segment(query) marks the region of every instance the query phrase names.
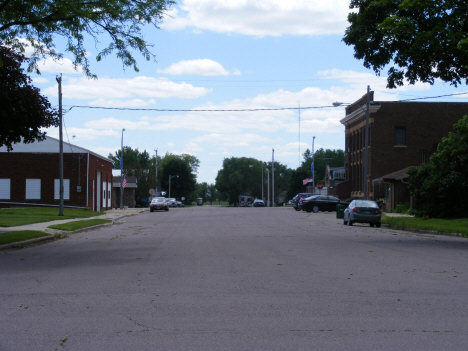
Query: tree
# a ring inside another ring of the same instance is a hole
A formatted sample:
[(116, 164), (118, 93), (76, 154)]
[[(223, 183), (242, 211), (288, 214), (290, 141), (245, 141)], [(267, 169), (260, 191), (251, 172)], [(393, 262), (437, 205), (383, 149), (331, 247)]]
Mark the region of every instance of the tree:
[[(169, 192), (169, 176), (179, 176), (171, 180), (171, 187), (170, 189), (171, 197), (176, 198), (180, 198), (184, 197), (187, 199), (191, 199), (195, 196), (196, 184), (196, 175), (192, 173), (192, 169), (184, 156), (174, 155), (169, 153), (161, 160), (160, 181), (162, 188)], [(167, 196), (169, 196), (168, 192)]]
[[(145, 199), (149, 197), (149, 190), (154, 189), (156, 184), (155, 167), (155, 159), (150, 157), (149, 153), (145, 150), (141, 152), (137, 148), (133, 149), (127, 145), (123, 149), (123, 173), (127, 176), (136, 176), (138, 185), (135, 191), (135, 197), (137, 202), (141, 199)], [(114, 169), (120, 169), (121, 150), (117, 150), (114, 155), (109, 154), (108, 158), (112, 160)]]
[(261, 193), (262, 182), (261, 173), (264, 166), (262, 162), (252, 158), (241, 157), (241, 158), (232, 157), (228, 159), (223, 159), (223, 168), (218, 173), (216, 180), (216, 187), (222, 196), (227, 198), (229, 203), (238, 203), (238, 196), (242, 193), (248, 193), (257, 198), (261, 198)]
[(430, 163), (422, 166), (419, 169), (414, 167), (408, 171), (408, 188), (413, 198), (413, 203), (414, 210), (417, 215), (428, 215), (429, 217), (452, 218), (462, 218), (466, 217), (466, 194), (468, 194), (468, 116), (467, 116), (454, 125), (455, 133), (449, 133), (448, 137), (442, 139), (441, 143), (438, 145), (437, 152), (432, 155), (430, 159)]
[(58, 112), (52, 108), (47, 98), (41, 95), (39, 89), (31, 85), (32, 79), (23, 73), (25, 71), (21, 68), (21, 64), (26, 61), (24, 55), (17, 53), (12, 49), (4, 46), (0, 44), (0, 59), (3, 64), (0, 68), (0, 99), (1, 103), (0, 114), (0, 119), (2, 122), (0, 130), (0, 146), (6, 145), (8, 151), (13, 150), (12, 144), (20, 142), (29, 143), (36, 141), (41, 141), (45, 139), (46, 132), (41, 131), (41, 128), (47, 128), (53, 126), (58, 126), (59, 122), (58, 116)]
[(139, 51), (148, 61), (154, 56), (148, 49), (149, 44), (144, 40), (141, 31), (143, 25), (152, 24), (157, 28), (158, 23), (170, 6), (174, 4), (174, 0), (147, 0), (143, 1), (121, 0), (73, 0), (61, 1), (39, 0), (20, 1), (16, 0), (1, 0), (0, 5), (0, 40), (18, 50), (23, 52), (27, 41), (34, 50), (27, 70), (40, 72), (36, 62), (44, 57), (61, 58), (62, 54), (55, 49), (54, 40), (56, 36), (63, 37), (67, 42), (65, 50), (73, 54), (75, 68), (79, 65), (83, 67), (84, 72), (87, 76), (91, 76), (85, 43), (87, 37), (93, 39), (96, 44), (103, 42), (103, 35), (107, 35), (108, 45), (99, 52), (96, 57), (98, 61), (115, 51), (117, 57), (121, 59), (124, 66), (132, 66), (137, 71), (136, 61), (131, 52), (133, 50)]
[(468, 6), (465, 0), (357, 0), (351, 0), (350, 9), (359, 9), (357, 13), (353, 12), (348, 15), (349, 26), (346, 30), (343, 40), (346, 44), (354, 46), (354, 56), (358, 59), (363, 59), (365, 68), (371, 68), (378, 74), (393, 60), (394, 66), (389, 69), (388, 74), (387, 87), (392, 88), (403, 85), (404, 78), (411, 84), (420, 81), (433, 84), (435, 79), (440, 79), (455, 86), (461, 83), (463, 79), (468, 84)]

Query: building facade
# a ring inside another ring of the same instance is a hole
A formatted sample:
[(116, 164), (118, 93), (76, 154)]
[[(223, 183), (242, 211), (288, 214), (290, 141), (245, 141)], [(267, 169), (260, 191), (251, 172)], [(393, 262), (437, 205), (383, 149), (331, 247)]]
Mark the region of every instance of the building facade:
[[(60, 197), (59, 140), (48, 136), (44, 141), (27, 144), (20, 143), (13, 145), (13, 151), (7, 152), (6, 147), (0, 147), (0, 207), (25, 206), (60, 206)], [(112, 161), (89, 150), (64, 142), (63, 149), (64, 207), (89, 208), (96, 211), (111, 209), (112, 204)]]
[(351, 182), (349, 197), (364, 198), (364, 181), (367, 183), (367, 197), (371, 199), (383, 198), (387, 196), (388, 187), (382, 181), (382, 176), (390, 174), (412, 166), (418, 166), (429, 161), (430, 156), (436, 151), (438, 143), (452, 131), (455, 123), (468, 114), (468, 103), (438, 102), (406, 102), (374, 101), (374, 92), (370, 91), (369, 96), (369, 125), (368, 148), (367, 179), (364, 180), (365, 150), (365, 138), (367, 103), (367, 94), (357, 101), (346, 108), (346, 116), (340, 121), (345, 127), (345, 161), (346, 179)]

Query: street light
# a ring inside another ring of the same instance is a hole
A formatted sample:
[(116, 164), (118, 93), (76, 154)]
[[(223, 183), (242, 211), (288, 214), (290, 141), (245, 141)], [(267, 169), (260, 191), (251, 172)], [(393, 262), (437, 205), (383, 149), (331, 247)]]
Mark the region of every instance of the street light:
[(120, 208), (122, 211), (123, 207), (123, 133), (125, 130), (125, 128), (122, 129), (121, 148), (121, 161), (120, 159), (121, 172), (120, 181), (121, 179), (120, 186)]
[(174, 176), (169, 175), (169, 196), (167, 197), (171, 198), (171, 179), (174, 178), (179, 177), (178, 175), (174, 175)]

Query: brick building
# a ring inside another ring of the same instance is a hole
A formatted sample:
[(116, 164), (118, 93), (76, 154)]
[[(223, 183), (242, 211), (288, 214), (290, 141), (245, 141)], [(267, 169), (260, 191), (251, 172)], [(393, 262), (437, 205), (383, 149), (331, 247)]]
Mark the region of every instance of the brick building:
[[(369, 109), (368, 165), (367, 180), (368, 198), (373, 199), (380, 197), (389, 199), (394, 192), (391, 188), (391, 183), (385, 183), (382, 177), (412, 166), (418, 166), (427, 162), (441, 140), (454, 130), (452, 126), (468, 113), (468, 103), (460, 102), (404, 102), (374, 101), (374, 92), (371, 91)], [(346, 179), (351, 182), (349, 197), (363, 198), (364, 178), (364, 159), (367, 94), (346, 108), (346, 116), (340, 121), (345, 127), (345, 159)], [(387, 201), (391, 210), (397, 204), (393, 201)]]
[[(60, 198), (59, 188), (60, 180), (59, 157), (59, 140), (48, 136), (44, 141), (27, 144), (20, 143), (13, 145), (13, 151), (7, 153), (6, 146), (0, 147), (0, 207), (23, 206), (37, 206), (46, 205), (59, 206)], [(112, 202), (111, 198), (112, 182), (112, 161), (89, 150), (64, 142), (63, 149), (64, 207), (89, 208), (96, 211), (110, 209)]]

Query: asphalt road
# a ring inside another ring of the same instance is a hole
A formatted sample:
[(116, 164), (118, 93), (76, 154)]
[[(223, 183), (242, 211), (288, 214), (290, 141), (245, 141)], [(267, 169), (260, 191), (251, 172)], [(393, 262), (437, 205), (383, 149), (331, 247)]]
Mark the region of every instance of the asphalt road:
[(466, 350), (468, 346), (468, 240), (460, 238), (413, 234), (361, 225), (343, 226), (333, 213), (310, 214), (283, 208), (220, 208), (205, 206), (151, 213), (125, 218), (120, 225), (72, 235), (66, 239), (20, 250), (0, 252), (0, 351), (99, 350), (391, 350)]

